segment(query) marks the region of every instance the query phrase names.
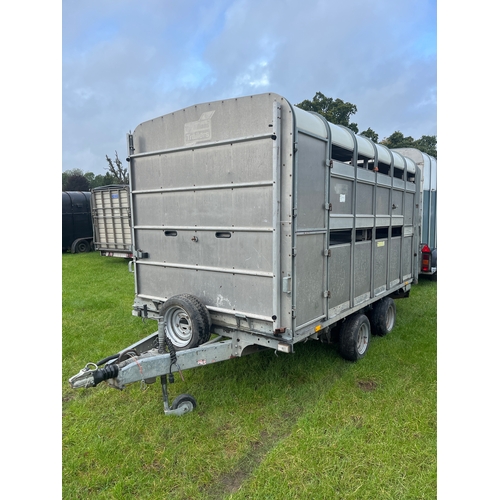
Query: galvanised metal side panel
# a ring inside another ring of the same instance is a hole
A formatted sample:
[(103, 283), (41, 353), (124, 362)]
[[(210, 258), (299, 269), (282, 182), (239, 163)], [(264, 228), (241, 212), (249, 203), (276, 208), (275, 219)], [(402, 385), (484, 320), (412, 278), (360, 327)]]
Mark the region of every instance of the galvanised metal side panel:
[(392, 215), (394, 216), (399, 215), (400, 217), (403, 213), (403, 192), (395, 189), (393, 190), (392, 199)]
[[(196, 105), (141, 124), (134, 131), (130, 170), (133, 204), (134, 244), (139, 256), (135, 259), (136, 308), (161, 302), (173, 295), (188, 293), (198, 296), (211, 312), (215, 324), (235, 324), (235, 317), (257, 318), (268, 322), (268, 326), (259, 325), (258, 330), (270, 333), (277, 327), (291, 325), (290, 295), (282, 293), (282, 275), (291, 275), (291, 183), (293, 135), (293, 121), (289, 104), (275, 93)], [(279, 239), (285, 239), (286, 244), (283, 249)], [(280, 178), (282, 174), (286, 179), (282, 186)], [(281, 298), (289, 310), (283, 310)], [(283, 322), (278, 318), (288, 312)], [(280, 269), (281, 257), (285, 259)]]
[[(134, 167), (134, 190), (170, 190), (196, 187), (201, 188), (204, 182), (209, 186), (232, 184), (237, 185), (253, 184), (265, 174), (265, 178), (269, 179), (272, 174), (272, 166), (269, 162), (272, 158), (272, 150), (262, 148), (262, 142), (267, 144), (271, 141), (268, 136), (260, 140), (217, 144), (206, 148), (200, 147), (203, 143), (196, 147), (172, 151), (159, 155), (145, 156), (140, 158), (140, 166)], [(257, 160), (259, 156), (259, 162), (257, 176), (255, 171)], [(222, 164), (228, 168), (221, 168)]]
[(331, 257), (329, 259), (329, 288), (330, 292), (329, 307), (329, 316), (332, 317), (335, 315), (331, 310), (336, 308), (342, 304), (349, 303), (350, 279), (351, 274), (350, 269), (351, 265), (350, 258), (350, 244), (345, 245), (330, 246)]
[(195, 146), (206, 143), (228, 140), (262, 134), (268, 134), (272, 131), (269, 125), (273, 123), (273, 103), (275, 99), (282, 99), (278, 95), (269, 93), (260, 95), (199, 104), (145, 122), (139, 125), (134, 132), (134, 154), (164, 150), (173, 148)]
[(390, 189), (379, 185), (377, 186), (376, 197), (377, 198), (376, 205), (376, 211), (377, 215), (390, 215)]
[(374, 262), (374, 289), (375, 291), (386, 288), (387, 280), (387, 263), (388, 239), (377, 239), (376, 242)]
[(371, 241), (366, 241), (364, 242), (356, 242), (354, 252), (354, 296), (355, 304), (356, 304), (362, 301), (356, 298), (363, 297), (366, 301), (370, 296), (370, 281), (371, 259)]
[(406, 279), (411, 276), (412, 272), (412, 256), (413, 240), (413, 236), (403, 237), (403, 246), (402, 273), (402, 279)]
[[(239, 273), (223, 272), (219, 270), (211, 271), (204, 269), (173, 267), (163, 268), (155, 266), (141, 266), (141, 288), (147, 287), (148, 292), (155, 297), (162, 297), (166, 290), (175, 290), (174, 294), (188, 293), (196, 296), (211, 309), (222, 309), (227, 316), (231, 312), (244, 314), (250, 318), (257, 317), (266, 317), (270, 319), (273, 313), (272, 275), (267, 277), (263, 276), (247, 275)], [(169, 283), (164, 283), (163, 276), (168, 277)], [(225, 322), (229, 324), (230, 320), (226, 318)], [(213, 321), (215, 316), (211, 310)]]
[(295, 280), (296, 318), (296, 328), (327, 316), (327, 302), (325, 294), (327, 285), (327, 265), (325, 253), (328, 249), (327, 234), (327, 225), (328, 215), (327, 206), (328, 188), (327, 179), (330, 175), (327, 166), (328, 142), (321, 138), (298, 132), (297, 153), (295, 177), (296, 203), (297, 215), (295, 228), (296, 233)]
[(330, 189), (330, 201), (332, 205), (332, 208), (331, 212), (332, 216), (339, 215), (352, 215), (353, 185), (355, 181), (333, 176), (332, 175)]
[(373, 184), (367, 184), (362, 182), (358, 182), (357, 190), (356, 203), (356, 212), (358, 215), (363, 214), (373, 214), (373, 192), (374, 188)]
[(390, 246), (390, 254), (389, 273), (389, 277), (390, 287), (395, 286), (393, 285), (401, 281), (400, 277), (401, 261), (401, 237), (392, 237), (389, 244)]
[(405, 195), (404, 219), (404, 224), (408, 226), (412, 226), (413, 224), (413, 211), (415, 195), (416, 194), (407, 192)]
[(326, 159), (326, 142), (304, 134), (299, 133), (298, 146), (297, 172), (295, 173), (297, 190), (297, 223), (296, 227), (298, 231), (307, 230), (325, 229), (325, 177), (327, 172)]
[(297, 238), (296, 272), (297, 278), (296, 285), (297, 289), (296, 296), (296, 320), (297, 328), (312, 321), (325, 316), (324, 278), (326, 275), (326, 270), (324, 266), (324, 234), (299, 234)]
[(166, 263), (171, 267), (176, 266), (189, 265), (201, 269), (209, 268), (230, 270), (236, 273), (242, 272), (251, 273), (273, 273), (273, 252), (268, 240), (273, 236), (270, 231), (260, 234), (254, 231), (244, 231), (238, 230), (216, 231), (203, 228), (199, 230), (179, 229), (162, 231), (150, 230), (137, 230), (137, 241), (141, 248), (147, 248), (149, 252), (148, 260), (153, 262)]
[[(243, 229), (267, 230), (272, 232), (272, 183), (266, 182), (267, 185), (250, 187), (231, 187), (206, 189), (207, 185), (194, 188), (184, 191), (173, 191), (143, 195), (136, 194), (134, 206), (137, 214), (135, 224), (137, 230), (147, 226), (152, 226), (162, 229), (187, 228), (214, 228), (214, 230)], [(221, 207), (215, 210), (211, 207)]]

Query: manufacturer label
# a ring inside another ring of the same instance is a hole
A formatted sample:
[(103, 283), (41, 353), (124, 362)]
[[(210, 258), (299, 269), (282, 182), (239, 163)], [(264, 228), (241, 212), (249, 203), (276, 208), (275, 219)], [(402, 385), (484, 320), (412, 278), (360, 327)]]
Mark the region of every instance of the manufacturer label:
[(197, 121), (185, 123), (184, 127), (185, 145), (187, 146), (210, 140), (212, 137), (212, 132), (211, 119), (215, 112), (216, 111), (210, 111), (202, 114)]

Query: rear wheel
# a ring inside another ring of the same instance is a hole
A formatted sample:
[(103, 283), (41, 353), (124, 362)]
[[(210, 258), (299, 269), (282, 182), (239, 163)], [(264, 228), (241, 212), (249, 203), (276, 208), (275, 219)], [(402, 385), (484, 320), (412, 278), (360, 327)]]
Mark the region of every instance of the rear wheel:
[(188, 349), (196, 347), (202, 343), (207, 341), (210, 336), (209, 326), (207, 320), (208, 311), (204, 312), (203, 309), (206, 309), (197, 298), (187, 294), (172, 297), (165, 302), (160, 310), (160, 315), (163, 317), (165, 332), (176, 350)]
[(383, 336), (390, 332), (394, 328), (396, 317), (396, 308), (393, 298), (387, 297), (377, 302), (374, 306), (371, 313), (371, 318), (372, 334), (379, 336)]
[(363, 314), (356, 314), (347, 318), (341, 326), (339, 334), (339, 352), (344, 359), (351, 361), (356, 361), (365, 356), (371, 339), (371, 332), (370, 323), (367, 317)]

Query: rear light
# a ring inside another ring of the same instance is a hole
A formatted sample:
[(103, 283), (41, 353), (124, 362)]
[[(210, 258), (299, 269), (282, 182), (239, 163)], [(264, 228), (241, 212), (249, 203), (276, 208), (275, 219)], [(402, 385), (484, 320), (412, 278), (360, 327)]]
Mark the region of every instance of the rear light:
[(431, 251), (429, 247), (425, 244), (422, 248), (421, 269), (422, 272), (429, 272), (431, 269)]

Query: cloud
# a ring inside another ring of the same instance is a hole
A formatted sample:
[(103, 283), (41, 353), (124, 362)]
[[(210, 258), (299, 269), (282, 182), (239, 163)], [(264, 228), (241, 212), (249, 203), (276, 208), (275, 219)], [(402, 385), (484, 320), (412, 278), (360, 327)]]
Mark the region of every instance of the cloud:
[(352, 119), (362, 131), (370, 126), (382, 138), (397, 130), (414, 137), (436, 135), (436, 0), (388, 0), (381, 2), (354, 0), (347, 2), (284, 0), (271, 4), (262, 0), (216, 0), (211, 2), (150, 0), (146, 2), (109, 0), (105, 2), (67, 0), (63, 5), (63, 171), (74, 167), (101, 173), (106, 169), (105, 154), (112, 155), (116, 149), (121, 157), (125, 156), (125, 134), (143, 121), (197, 103), (269, 91), (280, 93), (293, 103), (312, 98), (317, 91), (356, 104), (358, 112)]

